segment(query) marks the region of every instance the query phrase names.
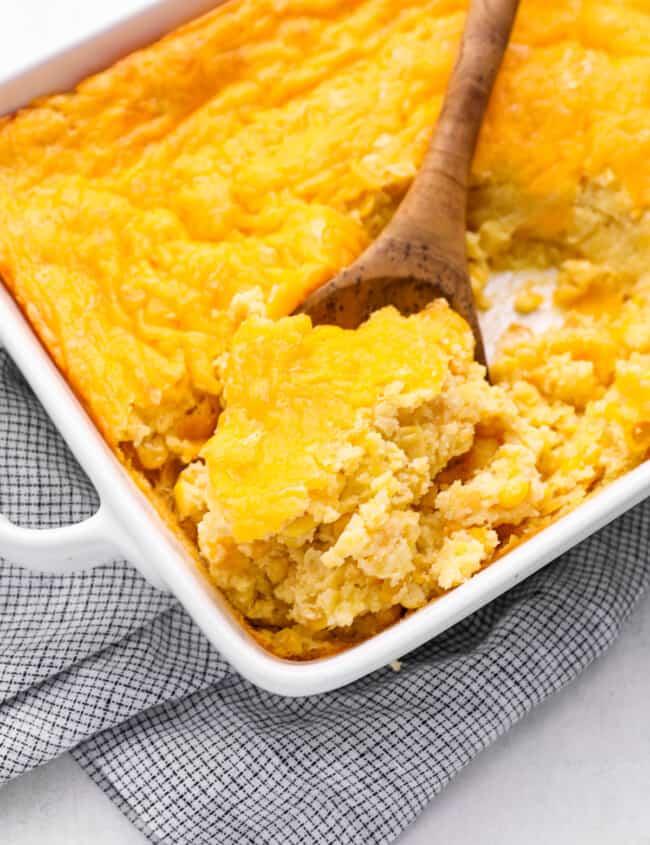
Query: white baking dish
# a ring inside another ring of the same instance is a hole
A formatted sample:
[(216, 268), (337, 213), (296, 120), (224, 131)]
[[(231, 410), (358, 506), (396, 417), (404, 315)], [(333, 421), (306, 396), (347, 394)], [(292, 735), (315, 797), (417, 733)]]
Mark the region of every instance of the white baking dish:
[[(59, 529), (35, 530), (20, 528), (0, 517), (0, 554), (39, 571), (68, 572), (117, 557), (126, 556), (154, 585), (174, 593), (217, 649), (248, 679), (267, 690), (286, 695), (309, 695), (342, 686), (404, 655), (487, 603), (528, 576), (650, 494), (650, 462), (646, 462), (570, 514), (488, 567), (462, 586), (375, 637), (336, 656), (301, 663), (278, 659), (262, 649), (235, 619), (225, 601), (188, 555), (123, 469), (48, 356), (6, 290), (0, 284), (0, 339), (16, 362), (97, 489), (101, 503), (98, 513), (83, 523)], [(68, 88), (81, 78), (214, 4), (203, 0), (166, 0), (150, 4), (145, 10), (62, 51), (0, 83), (0, 113), (6, 113), (37, 95)]]

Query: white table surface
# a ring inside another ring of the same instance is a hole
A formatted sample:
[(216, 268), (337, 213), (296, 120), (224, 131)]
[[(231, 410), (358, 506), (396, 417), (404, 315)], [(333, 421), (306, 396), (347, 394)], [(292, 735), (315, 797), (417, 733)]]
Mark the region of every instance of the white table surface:
[[(423, 845), (434, 841), (452, 845), (548, 845), (650, 845), (650, 671), (650, 598), (645, 598), (615, 646), (570, 687), (549, 700), (469, 766), (400, 839), (400, 845)], [(0, 842), (15, 845), (140, 845), (145, 841), (67, 754), (59, 759), (8, 784), (0, 792)], [(0, 79), (37, 58), (123, 16), (150, 5), (153, 0), (1, 0), (0, 5)]]

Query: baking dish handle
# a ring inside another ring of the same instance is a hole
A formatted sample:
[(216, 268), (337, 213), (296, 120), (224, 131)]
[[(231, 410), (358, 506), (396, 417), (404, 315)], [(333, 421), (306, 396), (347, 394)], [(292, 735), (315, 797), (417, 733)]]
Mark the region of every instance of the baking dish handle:
[(104, 505), (100, 504), (99, 508), (89, 519), (67, 526), (44, 529), (35, 529), (18, 526), (0, 514), (0, 555), (28, 569), (50, 574), (66, 574), (89, 569), (114, 558), (127, 558), (154, 587), (167, 591), (167, 587), (150, 565), (145, 561), (125, 535), (123, 530), (116, 525)]

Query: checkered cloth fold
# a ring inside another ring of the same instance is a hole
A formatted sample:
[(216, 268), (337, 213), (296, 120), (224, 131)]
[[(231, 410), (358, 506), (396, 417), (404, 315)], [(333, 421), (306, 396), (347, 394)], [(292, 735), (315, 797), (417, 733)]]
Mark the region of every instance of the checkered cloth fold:
[[(322, 845), (382, 844), (393, 840), (464, 765), (538, 703), (571, 680), (612, 642), (647, 584), (650, 571), (650, 504), (649, 500), (518, 587), (405, 658), (399, 674), (386, 668), (342, 690), (306, 699), (288, 699), (263, 692), (242, 679), (218, 655), (174, 599), (153, 589), (124, 561), (106, 561), (90, 571), (64, 577), (33, 574), (4, 560), (0, 565), (0, 781), (7, 780), (68, 750), (128, 817), (153, 842), (181, 845), (318, 843)], [(56, 526), (85, 518), (96, 508), (96, 494), (9, 359), (0, 350), (0, 510), (15, 522), (33, 526)]]

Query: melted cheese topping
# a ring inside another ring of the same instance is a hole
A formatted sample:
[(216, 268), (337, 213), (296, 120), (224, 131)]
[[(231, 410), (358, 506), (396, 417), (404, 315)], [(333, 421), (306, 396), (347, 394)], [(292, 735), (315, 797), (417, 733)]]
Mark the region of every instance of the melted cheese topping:
[[(235, 0), (80, 85), (75, 93), (49, 97), (0, 124), (0, 269), (57, 360), (112, 443), (153, 441), (162, 462), (170, 452), (188, 461), (201, 443), (183, 433), (184, 418), (204, 396), (212, 397), (207, 427), (215, 422), (220, 386), (212, 362), (227, 346), (237, 323), (229, 307), (237, 294), (259, 288), (271, 316), (286, 314), (311, 290), (359, 253), (388, 217), (418, 166), (437, 113), (464, 19), (462, 0), (288, 0)], [(647, 60), (650, 26), (643, 2), (525, 0), (485, 124), (475, 165), (474, 181), (505, 182), (529, 196), (526, 224), (551, 237), (571, 224), (572, 204), (585, 177), (611, 172), (633, 205), (646, 207), (650, 194), (650, 136), (637, 128), (648, 125), (650, 71)]]
[(322, 494), (340, 463), (340, 451), (359, 424), (359, 413), (375, 407), (387, 391), (410, 393), (423, 390), (430, 400), (440, 392), (450, 355), (463, 353), (467, 359), (473, 346), (463, 319), (447, 309), (442, 320), (438, 311), (401, 321), (390, 310), (377, 313), (355, 333), (332, 326), (321, 326), (312, 331), (309, 317), (303, 316), (273, 322), (250, 319), (237, 331), (224, 366), (224, 397), (226, 408), (219, 421), (218, 434), (200, 452), (209, 467), (210, 488), (218, 492), (218, 506), (226, 510), (234, 539), (245, 541), (260, 539), (284, 527), (287, 522), (304, 514), (311, 498)]

